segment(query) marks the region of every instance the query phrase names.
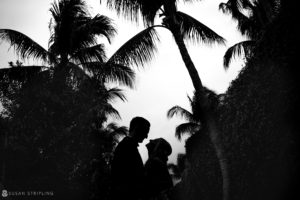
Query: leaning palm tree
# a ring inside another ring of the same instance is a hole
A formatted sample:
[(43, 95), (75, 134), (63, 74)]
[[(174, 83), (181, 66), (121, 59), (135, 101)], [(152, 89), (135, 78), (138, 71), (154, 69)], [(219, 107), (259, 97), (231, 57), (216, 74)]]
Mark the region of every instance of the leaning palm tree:
[(249, 39), (233, 45), (225, 53), (223, 61), (225, 69), (228, 69), (229, 65), (234, 57), (243, 55), (247, 61), (251, 56), (251, 54), (256, 43), (261, 37), (268, 26), (277, 14), (279, 10), (279, 1), (277, 0), (265, 1), (267, 0), (229, 0), (225, 3), (220, 3), (219, 8), (223, 13), (231, 15), (233, 19), (237, 21), (237, 27), (241, 34), (247, 37)]
[[(141, 0), (106, 0), (108, 7), (117, 11), (118, 14), (122, 14), (127, 18), (138, 23), (140, 14), (147, 29), (138, 34), (142, 37), (148, 38), (148, 41), (154, 43), (153, 40), (159, 39), (155, 29), (159, 28), (165, 28), (171, 32), (180, 51), (182, 57), (193, 83), (195, 90), (199, 92), (202, 90), (202, 83), (195, 66), (187, 50), (184, 40), (192, 40), (198, 42), (202, 42), (206, 44), (210, 44), (217, 43), (224, 44), (224, 39), (208, 27), (194, 18), (184, 13), (177, 10), (177, 0), (157, 0), (153, 1)], [(154, 23), (158, 16), (163, 17), (162, 24), (156, 25)], [(129, 50), (132, 45), (129, 43), (127, 44)], [(190, 0), (182, 0), (187, 2)], [(149, 50), (145, 48), (143, 50)]]
[[(218, 43), (223, 44), (225, 40), (212, 30), (194, 18), (184, 13), (177, 10), (177, 4), (180, 0), (157, 0), (153, 1), (145, 0), (106, 0), (108, 7), (114, 10), (118, 13), (133, 21), (138, 22), (141, 15), (146, 29), (137, 35), (141, 36), (148, 33), (142, 37), (148, 38), (148, 41), (152, 43), (157, 37), (155, 29), (160, 28), (165, 28), (171, 32), (178, 47), (187, 70), (190, 76), (194, 88), (196, 92), (196, 97), (201, 101), (200, 108), (203, 112), (204, 119), (203, 124), (208, 127), (210, 137), (215, 148), (217, 156), (220, 162), (220, 167), (222, 171), (223, 181), (223, 195), (225, 200), (228, 199), (228, 194), (229, 180), (227, 172), (227, 165), (216, 123), (211, 111), (208, 109), (206, 96), (204, 94), (203, 85), (197, 70), (189, 54), (186, 46), (184, 40), (193, 40), (197, 42), (202, 42), (208, 44)], [(158, 16), (163, 17), (162, 24), (154, 25), (154, 23)], [(184, 2), (192, 2), (192, 0), (181, 0)], [(149, 34), (150, 33), (154, 33), (156, 34)]]

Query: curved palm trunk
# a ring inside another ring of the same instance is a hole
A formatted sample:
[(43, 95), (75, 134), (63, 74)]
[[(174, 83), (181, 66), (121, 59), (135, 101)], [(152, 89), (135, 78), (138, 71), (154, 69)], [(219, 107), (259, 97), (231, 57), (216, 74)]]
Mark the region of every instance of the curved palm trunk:
[(203, 85), (200, 78), (197, 70), (192, 60), (184, 43), (183, 38), (180, 33), (180, 29), (179, 28), (175, 28), (176, 25), (172, 26), (174, 27), (170, 27), (172, 33), (174, 37), (176, 43), (178, 47), (183, 60), (190, 76), (194, 87), (197, 93), (201, 94), (203, 90)]
[(207, 126), (209, 131), (209, 135), (210, 139), (214, 146), (217, 157), (219, 162), (220, 168), (222, 174), (222, 178), (223, 184), (222, 182), (223, 192), (223, 200), (228, 200), (230, 197), (230, 183), (229, 170), (227, 161), (223, 148), (223, 144), (222, 146), (221, 140), (219, 136), (220, 134), (215, 121), (214, 117), (209, 112), (206, 114)]
[(175, 0), (165, 0), (164, 9), (166, 14), (167, 24), (167, 25), (169, 29), (172, 33), (174, 37), (176, 43), (180, 51), (183, 60), (185, 64), (190, 76), (192, 80), (193, 85), (196, 91), (202, 93), (203, 87), (202, 83), (196, 68), (193, 62), (192, 61), (187, 49), (184, 43), (183, 38), (183, 37), (180, 30), (180, 26), (177, 22), (176, 18), (174, 14), (176, 11)]
[(181, 33), (179, 24), (178, 24), (175, 16), (172, 14), (176, 12), (175, 0), (165, 0), (164, 8), (166, 13), (166, 18), (168, 18), (168, 27), (172, 33), (186, 67), (191, 78), (193, 85), (195, 89), (197, 98), (200, 99), (200, 104), (202, 111), (203, 109), (205, 123), (204, 123), (207, 127), (209, 132), (209, 136), (212, 143), (214, 147), (219, 163), (222, 176), (223, 200), (229, 200), (229, 177), (227, 161), (224, 152), (223, 147), (221, 143), (219, 131), (217, 127), (215, 119), (211, 111), (207, 107), (207, 99), (203, 92), (203, 85), (197, 70), (189, 54), (183, 39), (183, 35)]

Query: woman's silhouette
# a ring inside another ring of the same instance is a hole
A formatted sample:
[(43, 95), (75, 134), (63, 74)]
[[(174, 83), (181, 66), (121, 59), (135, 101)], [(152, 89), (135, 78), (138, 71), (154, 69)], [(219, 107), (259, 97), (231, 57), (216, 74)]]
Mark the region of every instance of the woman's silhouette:
[(159, 139), (150, 140), (150, 141), (146, 146), (148, 150), (148, 153), (149, 157), (145, 165), (146, 177), (147, 184), (148, 188), (148, 196), (151, 198), (158, 196), (161, 192), (165, 191), (173, 186), (172, 179), (170, 175), (168, 170), (167, 165), (168, 156), (171, 154), (172, 150), (171, 146), (166, 140), (162, 138), (157, 138)]

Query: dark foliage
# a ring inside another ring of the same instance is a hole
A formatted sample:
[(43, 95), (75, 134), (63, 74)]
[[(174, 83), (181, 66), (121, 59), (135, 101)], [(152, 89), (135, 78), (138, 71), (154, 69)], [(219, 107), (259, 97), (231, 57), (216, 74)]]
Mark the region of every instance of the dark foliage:
[(222, 3), (218, 6), (223, 12), (231, 15), (233, 19), (237, 21), (237, 27), (243, 36), (247, 36), (248, 40), (240, 42), (234, 45), (227, 50), (224, 56), (224, 68), (227, 69), (232, 59), (236, 56), (243, 55), (246, 61), (252, 56), (252, 52), (256, 42), (257, 42), (262, 38), (263, 34), (274, 19), (277, 15), (280, 7), (280, 0), (262, 0), (258, 1), (248, 0), (228, 0), (227, 3)]
[[(10, 85), (19, 85), (1, 94), (2, 99), (6, 99), (5, 107), (5, 117), (1, 122), (4, 128), (1, 137), (1, 148), (5, 147), (5, 156), (1, 160), (5, 165), (5, 171), (1, 171), (5, 176), (5, 188), (11, 191), (54, 191), (54, 199), (94, 199), (98, 198), (105, 199), (107, 194), (99, 191), (109, 191), (109, 165), (105, 156), (112, 152), (114, 144), (113, 135), (109, 135), (104, 129), (103, 124), (107, 119), (108, 114), (118, 114), (108, 102), (111, 97), (109, 92), (105, 87), (90, 79), (84, 78), (75, 80), (70, 77), (66, 78), (68, 84), (63, 85), (54, 79), (50, 70), (38, 73), (29, 79), (22, 79), (22, 81), (10, 80), (6, 83), (5, 79), (1, 79), (0, 86)], [(3, 140), (7, 141), (5, 146)], [(2, 170), (4, 165), (0, 164)]]
[(296, 191), (295, 185), (298, 176), (299, 160), (299, 155), (297, 149), (299, 145), (298, 130), (296, 118), (299, 112), (299, 98), (298, 94), (299, 90), (296, 74), (297, 66), (295, 65), (297, 44), (299, 32), (296, 29), (293, 20), (297, 14), (289, 11), (283, 8), (280, 14), (269, 27), (264, 34), (263, 38), (259, 41), (253, 53), (253, 58), (250, 60), (237, 79), (233, 81), (227, 92), (223, 108), (220, 114), (220, 124), (222, 129), (223, 137), (230, 166), (231, 188), (231, 199), (274, 199), (289, 199)]
[(178, 200), (182, 200), (187, 199), (191, 200), (204, 199), (210, 200), (211, 199), (222, 199), (222, 177), (217, 157), (214, 148), (206, 131), (202, 129), (187, 139), (185, 147), (186, 147), (186, 163), (185, 168), (182, 174), (182, 178), (180, 182), (171, 190), (170, 195), (171, 199)]
[[(222, 142), (225, 148), (225, 154), (229, 165), (230, 185), (230, 199), (235, 200), (243, 199), (248, 200), (265, 200), (270, 199), (274, 200), (293, 199), (299, 198), (299, 187), (297, 183), (299, 179), (299, 116), (299, 97), (298, 70), (296, 53), (299, 42), (299, 32), (293, 19), (297, 19), (298, 14), (295, 10), (295, 4), (290, 1), (282, 1), (282, 6), (279, 14), (265, 31), (262, 37), (257, 43), (253, 51), (253, 56), (236, 79), (231, 84), (217, 110), (219, 126), (222, 134)], [(187, 158), (191, 161), (191, 168), (194, 172), (188, 172), (185, 180), (176, 187), (177, 196), (173, 199), (185, 199), (189, 195), (205, 198), (211, 195), (211, 190), (205, 186), (201, 189), (196, 185), (202, 183), (201, 177), (210, 184), (211, 179), (205, 179), (211, 174), (217, 175), (217, 177), (212, 177), (216, 183), (213, 187), (217, 194), (218, 190), (218, 169), (215, 168), (214, 157), (209, 153), (210, 143), (205, 134), (194, 134), (186, 143)], [(216, 195), (209, 199), (221, 199)], [(195, 176), (195, 172), (200, 176)]]

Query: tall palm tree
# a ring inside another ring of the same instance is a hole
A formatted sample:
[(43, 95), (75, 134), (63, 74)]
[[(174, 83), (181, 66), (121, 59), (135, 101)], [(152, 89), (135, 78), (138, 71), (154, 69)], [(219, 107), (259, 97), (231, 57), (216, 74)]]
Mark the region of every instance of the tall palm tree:
[[(89, 80), (88, 85), (96, 89), (99, 94), (93, 105), (88, 112), (95, 113), (103, 117), (103, 112), (105, 117), (109, 114), (111, 115), (118, 116), (118, 112), (107, 102), (113, 97), (117, 97), (124, 99), (119, 89), (113, 89), (107, 90), (105, 83), (109, 81), (116, 82), (131, 87), (134, 85), (134, 72), (129, 68), (129, 64), (137, 63), (141, 60), (145, 61), (148, 57), (147, 53), (151, 53), (154, 49), (152, 43), (138, 36), (133, 38), (129, 42), (132, 44), (137, 44), (137, 48), (132, 48), (130, 52), (126, 52), (122, 47), (114, 54), (110, 58), (106, 58), (103, 44), (99, 44), (97, 39), (100, 35), (105, 38), (110, 42), (111, 38), (116, 34), (116, 30), (112, 25), (112, 21), (107, 17), (100, 15), (93, 17), (88, 13), (86, 5), (83, 0), (62, 0), (53, 2), (51, 10), (52, 18), (49, 26), (51, 33), (47, 50), (32, 39), (19, 31), (8, 29), (0, 29), (0, 41), (7, 41), (15, 50), (18, 55), (23, 59), (32, 58), (41, 61), (42, 65), (26, 66), (19, 64), (16, 66), (12, 64), (10, 68), (4, 69), (0, 69), (0, 86), (6, 86), (0, 90), (0, 98), (2, 98), (4, 92), (11, 92), (11, 87), (20, 88), (24, 82), (26, 83), (36, 77), (42, 82), (46, 81), (42, 77), (53, 77), (54, 82), (58, 82), (62, 85), (67, 84), (76, 85), (79, 79)], [(150, 51), (140, 51), (139, 46), (147, 47)], [(97, 118), (96, 124), (100, 124), (105, 119)], [(38, 103), (33, 102), (28, 99), (25, 103)], [(59, 90), (63, 87), (55, 87)], [(87, 94), (92, 90), (86, 90)], [(82, 107), (87, 104), (85, 101)], [(90, 101), (95, 100), (90, 97)], [(65, 98), (62, 94), (61, 99)], [(85, 97), (89, 95), (82, 95)]]
[[(156, 28), (167, 28), (172, 34), (178, 47), (193, 84), (193, 86), (196, 92), (196, 96), (200, 101), (200, 107), (203, 112), (204, 118), (203, 124), (208, 127), (210, 137), (215, 148), (217, 156), (220, 162), (220, 167), (222, 171), (223, 181), (223, 195), (225, 200), (228, 198), (229, 177), (228, 177), (226, 161), (217, 127), (216, 122), (212, 114), (207, 105), (208, 103), (204, 92), (203, 85), (197, 70), (189, 54), (186, 46), (183, 40), (193, 40), (197, 42), (202, 42), (207, 44), (218, 43), (223, 44), (225, 40), (209, 28), (194, 18), (184, 13), (177, 10), (177, 4), (180, 0), (157, 0), (153, 1), (145, 0), (106, 0), (108, 7), (117, 11), (118, 14), (122, 14), (128, 19), (137, 22), (140, 16), (142, 17), (144, 24), (147, 28), (142, 32), (137, 35), (149, 32), (153, 32)], [(155, 20), (159, 16), (163, 17), (162, 24), (154, 25)], [(192, 2), (192, 0), (181, 0), (184, 2)], [(156, 38), (151, 37), (148, 41), (152, 41)], [(148, 34), (144, 37), (152, 36)]]
[[(103, 44), (99, 44), (97, 40), (99, 36), (106, 38), (110, 42), (112, 37), (116, 34), (116, 30), (112, 25), (112, 21), (108, 17), (101, 15), (91, 16), (87, 10), (87, 6), (83, 0), (61, 0), (53, 3), (50, 10), (52, 17), (49, 26), (51, 34), (49, 41), (48, 50), (45, 49), (29, 37), (15, 30), (5, 29), (0, 29), (0, 40), (9, 42), (14, 48), (16, 52), (22, 59), (29, 58), (36, 59), (48, 64), (41, 66), (31, 66), (43, 70), (52, 70), (56, 74), (65, 74), (71, 72), (76, 75), (82, 75), (92, 77), (102, 82), (107, 81), (111, 81), (118, 82), (127, 86), (133, 87), (134, 72), (129, 68), (127, 60), (134, 61), (144, 56), (144, 52), (140, 52), (137, 56), (130, 58), (128, 57), (135, 53), (134, 47), (130, 54), (122, 55), (122, 48), (118, 51), (109, 59), (106, 58)], [(137, 41), (138, 45), (146, 43), (137, 37), (131, 40), (131, 44)], [(26, 65), (17, 69), (22, 74), (26, 69)], [(114, 62), (117, 57), (119, 62)], [(1, 69), (1, 74), (6, 72)]]
[(231, 61), (235, 56), (239, 56), (243, 55), (247, 61), (251, 56), (252, 51), (256, 43), (260, 38), (263, 34), (266, 29), (271, 22), (278, 13), (279, 9), (279, 1), (277, 0), (265, 1), (267, 0), (229, 0), (225, 3), (221, 3), (218, 8), (225, 13), (231, 15), (233, 19), (237, 21), (237, 27), (241, 34), (250, 39), (237, 43), (230, 47), (226, 52), (224, 56), (224, 68), (227, 69)]

